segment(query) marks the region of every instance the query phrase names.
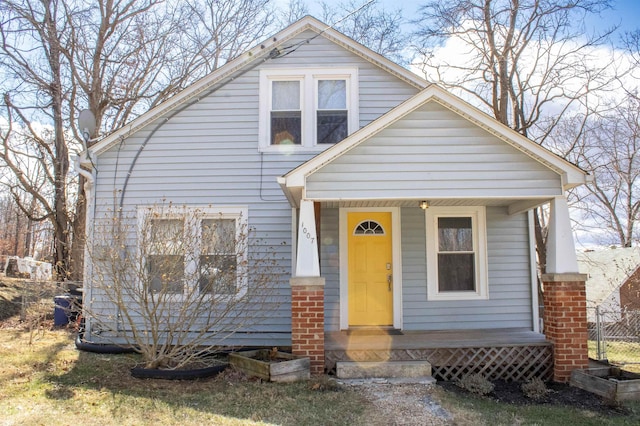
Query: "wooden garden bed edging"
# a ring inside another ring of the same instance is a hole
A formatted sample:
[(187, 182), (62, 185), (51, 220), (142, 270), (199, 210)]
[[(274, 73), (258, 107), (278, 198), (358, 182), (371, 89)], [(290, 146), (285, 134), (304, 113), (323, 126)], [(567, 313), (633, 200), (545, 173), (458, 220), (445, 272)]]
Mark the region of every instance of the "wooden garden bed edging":
[(640, 375), (622, 370), (616, 367), (602, 367), (582, 370), (574, 370), (571, 375), (570, 385), (580, 388), (614, 401), (635, 400), (640, 401)]
[(300, 380), (305, 380), (310, 378), (310, 359), (307, 357), (300, 357), (284, 352), (268, 350), (268, 349), (250, 350), (249, 351), (235, 352), (229, 354), (229, 361), (230, 365), (248, 375), (258, 377), (262, 379), (274, 382), (294, 382)]

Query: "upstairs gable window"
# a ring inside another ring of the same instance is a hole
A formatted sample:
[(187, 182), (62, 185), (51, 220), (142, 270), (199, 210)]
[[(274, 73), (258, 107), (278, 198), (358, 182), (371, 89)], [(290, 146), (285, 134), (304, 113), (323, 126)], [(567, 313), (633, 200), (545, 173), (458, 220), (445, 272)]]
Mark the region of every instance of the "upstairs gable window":
[(316, 111), (317, 141), (318, 144), (334, 144), (342, 140), (347, 137), (349, 131), (348, 122), (348, 111), (347, 104), (346, 81), (341, 79), (336, 80), (318, 80), (317, 85), (317, 107)]
[(261, 71), (260, 80), (260, 149), (264, 151), (275, 150), (321, 150), (325, 146), (334, 144), (344, 139), (358, 127), (357, 86), (357, 73), (355, 69), (301, 69), (289, 70), (267, 69)]
[(270, 119), (271, 134), (270, 143), (273, 145), (288, 144), (293, 145), (300, 145), (302, 133), (302, 115), (300, 93), (300, 81), (273, 81), (271, 84), (272, 93)]

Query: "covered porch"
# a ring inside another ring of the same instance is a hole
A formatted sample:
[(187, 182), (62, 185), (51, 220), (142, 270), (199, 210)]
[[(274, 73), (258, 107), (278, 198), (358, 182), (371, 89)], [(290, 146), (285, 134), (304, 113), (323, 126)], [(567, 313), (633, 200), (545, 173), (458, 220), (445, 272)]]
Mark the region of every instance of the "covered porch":
[(458, 330), (440, 331), (389, 331), (382, 329), (372, 329), (331, 332), (325, 333), (325, 370), (330, 373), (335, 372), (337, 362), (348, 361), (354, 362), (427, 361), (431, 364), (434, 378), (438, 380), (455, 381), (468, 374), (478, 373), (492, 380), (525, 381), (537, 376), (545, 380), (551, 379), (553, 372), (553, 344), (542, 334), (530, 330), (513, 328), (499, 329)]
[[(430, 88), (278, 179), (293, 209), (292, 238), (295, 244), (292, 280), (292, 350), (311, 356), (315, 373), (334, 370), (336, 361), (419, 360), (431, 362), (436, 376), (447, 379), (477, 371), (489, 376), (517, 380), (528, 375), (548, 377), (547, 364), (557, 380), (566, 380), (571, 369), (586, 364), (586, 337), (583, 344), (584, 277), (579, 275), (565, 191), (586, 182), (586, 173), (436, 87)], [(552, 344), (540, 333), (538, 313), (538, 289), (532, 208), (549, 205), (546, 275), (542, 276), (545, 312), (545, 334)], [(359, 335), (354, 329), (361, 326), (386, 326), (403, 334)]]

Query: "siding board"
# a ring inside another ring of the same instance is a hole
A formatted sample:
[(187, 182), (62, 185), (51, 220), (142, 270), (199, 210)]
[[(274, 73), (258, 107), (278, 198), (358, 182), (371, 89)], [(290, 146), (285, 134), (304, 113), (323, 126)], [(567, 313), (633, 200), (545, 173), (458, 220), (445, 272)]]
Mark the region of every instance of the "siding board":
[[(532, 328), (532, 321), (530, 289), (528, 238), (526, 214), (509, 217), (503, 207), (489, 207), (487, 211), (487, 230), (489, 299), (477, 301), (429, 301), (427, 296), (426, 269), (426, 245), (424, 212), (416, 208), (402, 208), (403, 290), (403, 322), (406, 330), (476, 329), (483, 328), (517, 327)], [(510, 234), (517, 234), (525, 237), (505, 248), (493, 243)]]
[[(358, 71), (360, 126), (365, 125), (417, 93), (416, 88), (322, 37), (317, 37), (283, 58), (267, 61), (191, 105), (168, 120), (162, 117), (143, 129), (124, 138), (96, 159), (98, 174), (96, 185), (96, 219), (108, 217), (117, 206), (121, 193), (125, 193), (123, 209), (130, 214), (140, 205), (152, 205), (163, 201), (194, 206), (223, 205), (248, 206), (249, 227), (255, 228), (255, 236), (273, 247), (285, 274), (274, 281), (274, 295), (282, 302), (260, 314), (259, 325), (226, 341), (230, 345), (265, 345), (290, 346), (291, 339), (289, 278), (291, 274), (291, 209), (275, 179), (317, 154), (317, 152), (263, 153), (258, 152), (259, 76), (261, 68), (327, 67), (327, 58), (331, 58), (331, 67), (356, 67)], [(338, 327), (339, 295), (338, 270), (332, 257), (337, 251), (337, 210), (323, 212), (325, 235), (335, 238), (333, 244), (323, 240), (322, 269), (327, 281), (327, 295), (328, 327)], [(113, 306), (100, 298), (97, 290), (95, 303), (108, 313), (114, 313)], [(305, 32), (290, 44), (315, 36), (315, 32)], [(136, 155), (137, 159), (125, 188), (125, 180)], [(153, 133), (152, 140), (146, 140)]]
[[(312, 198), (332, 199), (387, 198), (422, 196), (427, 198), (482, 197), (490, 196), (503, 197), (554, 196), (562, 193), (560, 176), (511, 146), (436, 102), (429, 102), (319, 169), (307, 178), (307, 195)], [(392, 165), (403, 164), (394, 170)]]

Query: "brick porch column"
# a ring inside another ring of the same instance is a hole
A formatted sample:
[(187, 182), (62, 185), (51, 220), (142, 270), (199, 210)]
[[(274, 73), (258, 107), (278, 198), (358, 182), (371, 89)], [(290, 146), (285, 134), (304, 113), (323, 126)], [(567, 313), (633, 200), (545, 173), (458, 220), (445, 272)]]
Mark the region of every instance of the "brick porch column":
[(325, 278), (321, 277), (294, 277), (290, 279), (292, 295), (291, 299), (292, 323), (292, 354), (310, 357), (310, 374), (315, 375), (320, 375), (324, 373), (324, 293)]
[(559, 382), (568, 382), (573, 369), (584, 369), (588, 367), (588, 352), (587, 341), (588, 337), (586, 307), (586, 292), (585, 287), (586, 275), (569, 273), (549, 273), (542, 276), (543, 285), (544, 323), (544, 333), (548, 340), (554, 342), (554, 363), (553, 380)]

